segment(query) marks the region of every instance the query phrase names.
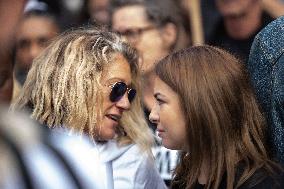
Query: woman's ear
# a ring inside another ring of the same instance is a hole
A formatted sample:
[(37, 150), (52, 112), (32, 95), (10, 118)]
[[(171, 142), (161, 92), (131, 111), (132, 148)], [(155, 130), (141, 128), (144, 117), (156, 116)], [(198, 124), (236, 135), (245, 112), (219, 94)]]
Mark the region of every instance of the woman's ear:
[(175, 44), (177, 40), (178, 30), (176, 26), (172, 23), (168, 23), (162, 27), (161, 30), (161, 35), (164, 42), (164, 44), (167, 49), (171, 49)]

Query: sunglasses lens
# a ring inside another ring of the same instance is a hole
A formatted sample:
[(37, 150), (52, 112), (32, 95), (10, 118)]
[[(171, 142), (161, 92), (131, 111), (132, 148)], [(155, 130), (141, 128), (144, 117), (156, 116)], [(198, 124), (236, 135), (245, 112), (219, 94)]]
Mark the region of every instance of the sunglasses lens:
[(130, 103), (133, 101), (136, 95), (136, 90), (134, 89), (130, 89), (128, 92), (128, 99)]
[(114, 85), (110, 94), (110, 100), (111, 102), (115, 102), (119, 100), (120, 100), (120, 98), (124, 95), (127, 90), (127, 86), (126, 84), (122, 82), (119, 82)]

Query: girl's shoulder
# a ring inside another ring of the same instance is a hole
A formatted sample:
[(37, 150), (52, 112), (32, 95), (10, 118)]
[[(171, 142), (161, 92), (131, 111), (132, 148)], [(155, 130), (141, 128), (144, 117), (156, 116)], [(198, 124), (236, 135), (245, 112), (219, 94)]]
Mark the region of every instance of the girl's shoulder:
[(258, 169), (240, 188), (241, 189), (283, 189), (284, 187), (284, 171), (282, 170), (275, 171), (273, 175), (269, 174), (265, 169), (261, 168), (262, 169)]

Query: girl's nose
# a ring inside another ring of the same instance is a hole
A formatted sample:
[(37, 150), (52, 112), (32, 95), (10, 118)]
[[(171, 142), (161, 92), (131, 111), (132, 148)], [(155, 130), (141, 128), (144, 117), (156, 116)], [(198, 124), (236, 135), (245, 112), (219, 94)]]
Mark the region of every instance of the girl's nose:
[(157, 105), (154, 105), (151, 111), (149, 116), (149, 120), (153, 123), (157, 124), (159, 121), (159, 115), (157, 109), (158, 108)]

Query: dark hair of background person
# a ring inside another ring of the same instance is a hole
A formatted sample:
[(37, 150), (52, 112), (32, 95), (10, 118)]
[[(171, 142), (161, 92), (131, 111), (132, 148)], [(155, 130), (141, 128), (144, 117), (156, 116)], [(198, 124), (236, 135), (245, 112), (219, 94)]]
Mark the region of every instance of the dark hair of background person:
[[(61, 27), (61, 30), (64, 31), (69, 29), (73, 27), (76, 27), (81, 26), (84, 20), (84, 14), (83, 5), (85, 0), (81, 0), (77, 1), (78, 0), (73, 1), (67, 0), (37, 0), (40, 4), (44, 3), (45, 11), (46, 11), (56, 16), (57, 20)], [(35, 8), (31, 8), (33, 9), (37, 9), (36, 6)]]
[(148, 20), (158, 27), (162, 27), (168, 23), (173, 23), (177, 28), (177, 39), (171, 50), (177, 50), (189, 46), (191, 40), (185, 37), (190, 35), (190, 24), (188, 15), (185, 9), (180, 4), (173, 0), (162, 0), (164, 1), (158, 0), (111, 0), (110, 6), (110, 12), (111, 16), (116, 9), (126, 6), (137, 5), (142, 5), (145, 9)]
[[(198, 46), (182, 50), (166, 57), (158, 63), (155, 70), (158, 77), (175, 91), (180, 96), (180, 103), (186, 119), (187, 139), (188, 148), (187, 152), (183, 152), (180, 158), (180, 162), (175, 171), (173, 182), (173, 186), (185, 186), (191, 189), (196, 183), (204, 159), (209, 160), (209, 164), (208, 183), (205, 188), (218, 188), (225, 170), (227, 176), (226, 183), (228, 188), (237, 188), (244, 183), (258, 170), (263, 170), (273, 178), (274, 173), (274, 169), (279, 166), (270, 160), (267, 153), (265, 144), (265, 121), (257, 103), (246, 72), (244, 66), (234, 57), (228, 53), (215, 47), (207, 46)], [(253, 180), (251, 184), (255, 184), (261, 181), (263, 175), (258, 175), (257, 179)], [(240, 166), (244, 169), (239, 173), (235, 165)], [(235, 177), (237, 173), (239, 176)]]

